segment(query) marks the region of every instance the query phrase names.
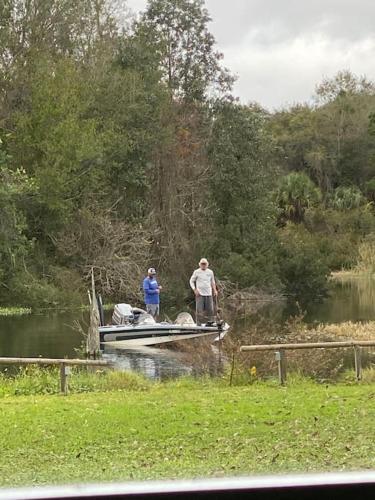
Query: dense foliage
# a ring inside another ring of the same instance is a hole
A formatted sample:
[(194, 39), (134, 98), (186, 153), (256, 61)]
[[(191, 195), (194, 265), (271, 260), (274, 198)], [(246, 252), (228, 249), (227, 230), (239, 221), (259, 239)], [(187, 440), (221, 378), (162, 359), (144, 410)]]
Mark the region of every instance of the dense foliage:
[(149, 0), (145, 12), (135, 21), (127, 14), (126, 5), (105, 0), (4, 0), (0, 6), (0, 304), (32, 305), (66, 303), (83, 300), (90, 268), (95, 267), (99, 287), (107, 298), (137, 300), (142, 273), (151, 264), (159, 269), (166, 299), (180, 300), (189, 296), (187, 280), (199, 257), (206, 254), (221, 279), (240, 287), (258, 287), (286, 292), (293, 299), (312, 301), (324, 295), (326, 277), (330, 270), (354, 266), (375, 229), (373, 202), (375, 198), (375, 92), (373, 83), (344, 71), (317, 87), (315, 104), (297, 106), (270, 114), (256, 105), (240, 105), (231, 94), (233, 78), (224, 66), (209, 27), (210, 17), (203, 0)]

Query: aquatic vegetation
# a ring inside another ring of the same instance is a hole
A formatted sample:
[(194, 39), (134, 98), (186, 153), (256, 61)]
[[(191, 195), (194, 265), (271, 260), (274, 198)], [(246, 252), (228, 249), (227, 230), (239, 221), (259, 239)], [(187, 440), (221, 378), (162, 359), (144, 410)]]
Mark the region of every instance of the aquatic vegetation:
[[(104, 305), (103, 303), (103, 308), (105, 311), (109, 311), (114, 309), (114, 304), (112, 303), (105, 303)], [(90, 310), (90, 306), (91, 307), (88, 303), (87, 305), (83, 305), (78, 309), (83, 310)]]
[(375, 272), (375, 241), (372, 234), (367, 236), (363, 242), (359, 245), (358, 250), (358, 256), (357, 271), (365, 271), (371, 273)]
[(357, 322), (348, 321), (336, 324), (321, 324), (310, 330), (312, 335), (328, 335), (331, 340), (349, 339), (356, 340), (375, 340), (375, 321)]
[(18, 316), (27, 314), (31, 314), (32, 311), (31, 308), (19, 307), (0, 307), (0, 316)]

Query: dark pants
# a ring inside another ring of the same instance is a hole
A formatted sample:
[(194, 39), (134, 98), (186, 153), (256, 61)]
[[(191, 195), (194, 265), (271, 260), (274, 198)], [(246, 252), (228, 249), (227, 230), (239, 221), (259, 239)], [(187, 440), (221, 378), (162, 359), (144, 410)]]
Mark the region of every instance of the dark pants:
[(213, 296), (196, 296), (196, 302), (197, 324), (207, 321), (213, 321), (214, 312), (213, 303)]

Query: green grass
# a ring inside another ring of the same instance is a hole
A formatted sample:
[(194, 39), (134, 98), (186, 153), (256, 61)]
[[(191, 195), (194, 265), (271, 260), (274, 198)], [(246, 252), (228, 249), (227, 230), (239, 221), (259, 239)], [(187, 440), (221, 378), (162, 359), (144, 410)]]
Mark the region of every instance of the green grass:
[(18, 316), (27, 314), (31, 314), (31, 308), (19, 307), (0, 307), (0, 316)]
[[(16, 372), (12, 368), (10, 377), (7, 372), (0, 373), (0, 405), (1, 403), (1, 398), (13, 396), (28, 395), (60, 394), (60, 367), (54, 367), (47, 368), (33, 365), (20, 368)], [(139, 391), (148, 390), (151, 386), (151, 382), (144, 378), (132, 372), (107, 371), (97, 370), (91, 373), (84, 369), (72, 368), (69, 378), (69, 392), (74, 393), (97, 392), (123, 390), (132, 391), (134, 390)]]
[(75, 394), (66, 397), (55, 395), (21, 396), (5, 396), (0, 401), (0, 486), (14, 485), (131, 480), (224, 476), (265, 473), (346, 470), (375, 468), (375, 437), (373, 429), (375, 416), (375, 389), (373, 385), (357, 384), (320, 385), (312, 382), (293, 379), (285, 389), (273, 383), (257, 383), (241, 387), (229, 387), (221, 381), (196, 381), (186, 380), (145, 386), (140, 390)]

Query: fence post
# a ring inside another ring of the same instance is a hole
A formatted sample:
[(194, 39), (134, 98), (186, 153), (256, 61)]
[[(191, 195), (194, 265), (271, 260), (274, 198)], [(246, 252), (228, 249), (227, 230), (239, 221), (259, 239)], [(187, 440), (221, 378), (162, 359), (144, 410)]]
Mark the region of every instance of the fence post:
[(231, 367), (230, 376), (229, 385), (232, 386), (233, 377), (235, 365), (235, 352), (233, 348), (232, 358)]
[(68, 376), (70, 372), (70, 367), (67, 367), (66, 364), (62, 363), (60, 365), (60, 389), (62, 394), (67, 395), (68, 393)]
[(284, 350), (280, 350), (275, 353), (275, 357), (278, 364), (279, 381), (281, 385), (284, 385), (286, 381), (287, 376), (286, 363), (286, 357), (285, 352)]
[(359, 381), (362, 379), (362, 348), (359, 346), (354, 346), (355, 362), (355, 368), (356, 380)]

